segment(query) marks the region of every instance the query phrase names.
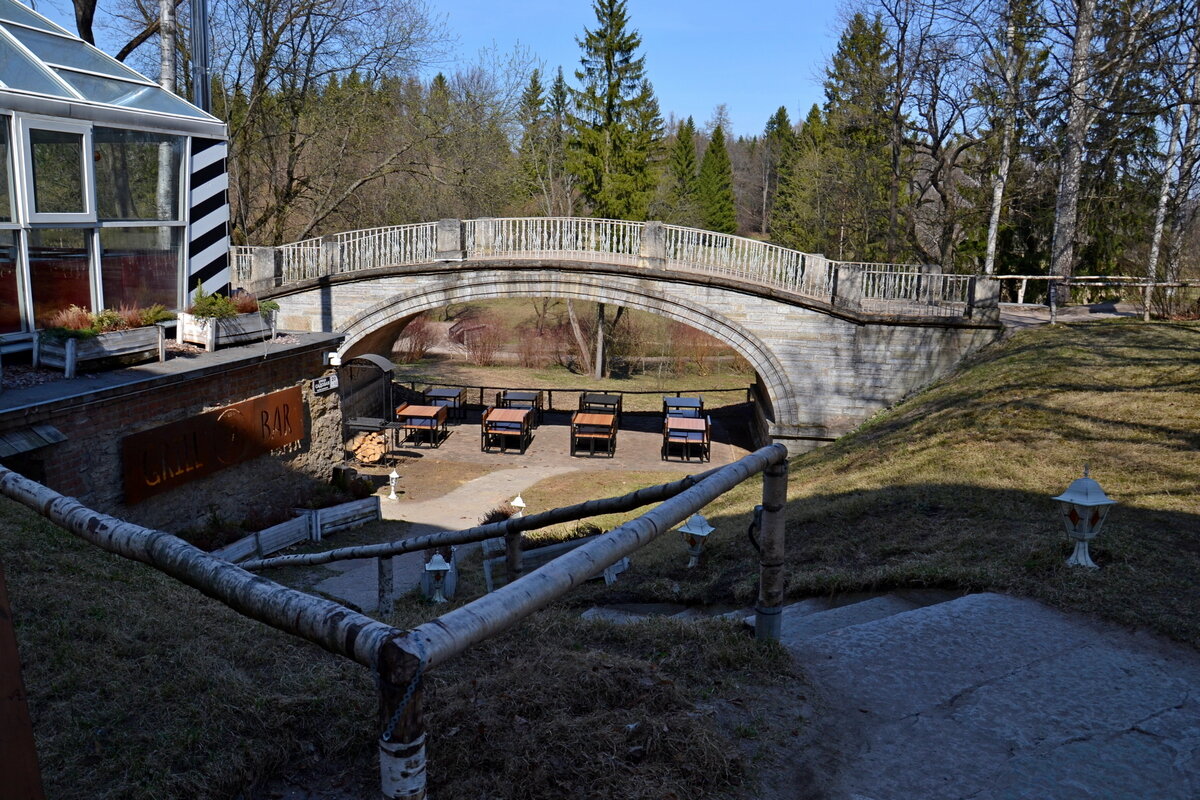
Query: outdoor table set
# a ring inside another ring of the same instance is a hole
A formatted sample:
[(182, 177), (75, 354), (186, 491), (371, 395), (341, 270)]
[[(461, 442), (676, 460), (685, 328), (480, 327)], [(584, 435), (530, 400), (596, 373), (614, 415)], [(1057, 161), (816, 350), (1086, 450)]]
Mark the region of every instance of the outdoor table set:
[(536, 409), (531, 407), (490, 407), (484, 410), (481, 422), (481, 451), (490, 452), (491, 448), (498, 444), (502, 453), (506, 452), (507, 443), (510, 438), (516, 438), (520, 453), (524, 454), (532, 438)]
[(462, 401), (462, 389), (450, 387), (434, 387), (425, 390), (422, 394), (425, 405), (432, 406), (443, 406), (447, 408), (448, 415), (460, 420), (464, 417), (465, 411)]
[(496, 395), (496, 407), (506, 409), (528, 409), (532, 411), (531, 420), (531, 425), (536, 428), (541, 424), (544, 408), (543, 392), (539, 390), (534, 391), (520, 390), (503, 390)]
[(421, 438), (426, 438), (431, 447), (438, 447), (448, 434), (447, 427), (448, 407), (443, 405), (419, 405), (406, 403), (395, 409), (396, 420), (388, 425), (393, 431), (394, 443), (397, 448), (402, 441), (412, 440), (417, 444)]
[(664, 423), (663, 427), (661, 456), (663, 460), (668, 460), (673, 445), (678, 445), (682, 460), (689, 461), (694, 447), (700, 460), (707, 461), (711, 458), (711, 419), (704, 414), (703, 400), (699, 397), (664, 397), (663, 403)]

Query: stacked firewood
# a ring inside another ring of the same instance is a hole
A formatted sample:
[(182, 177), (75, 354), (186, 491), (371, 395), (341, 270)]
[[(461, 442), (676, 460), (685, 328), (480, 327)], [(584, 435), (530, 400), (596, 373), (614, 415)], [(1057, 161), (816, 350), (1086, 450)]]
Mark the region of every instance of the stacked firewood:
[(388, 438), (385, 432), (364, 432), (354, 436), (347, 445), (348, 450), (353, 454), (355, 460), (361, 463), (375, 463), (381, 460), (388, 452)]

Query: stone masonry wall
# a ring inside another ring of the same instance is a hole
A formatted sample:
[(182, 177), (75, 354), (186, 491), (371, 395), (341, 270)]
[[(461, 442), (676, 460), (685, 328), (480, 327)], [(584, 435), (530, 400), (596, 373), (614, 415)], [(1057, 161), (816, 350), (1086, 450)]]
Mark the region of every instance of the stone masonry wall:
[(996, 338), (996, 328), (940, 324), (887, 324), (859, 322), (717, 285), (678, 282), (573, 268), (488, 269), (482, 266), (474, 270), (426, 271), (410, 268), (406, 274), (378, 275), (369, 280), (349, 281), (279, 296), (281, 324), (291, 329), (330, 329), (345, 333), (342, 356), (367, 351), (394, 339), (400, 326), (415, 313), (449, 304), (501, 297), (546, 296), (596, 301), (637, 308), (684, 322), (730, 345), (750, 361), (771, 401), (770, 434), (778, 439), (827, 441), (853, 429), (875, 413), (950, 371), (964, 356)]
[[(316, 481), (328, 481), (332, 465), (342, 457), (342, 430), (338, 393), (312, 394), (310, 380), (325, 373), (321, 355), (331, 348), (326, 336), (315, 344), (280, 353), (265, 361), (261, 354), (211, 370), (201, 370), (44, 404), (19, 415), (9, 414), (0, 419), (0, 430), (44, 422), (56, 426), (68, 439), (30, 454), (44, 484), (91, 507), (146, 526), (172, 531), (201, 526), (211, 515), (235, 522), (300, 498)], [(286, 448), (246, 461), (129, 506), (123, 504), (122, 437), (296, 385), (302, 386), (306, 434), (302, 440)]]

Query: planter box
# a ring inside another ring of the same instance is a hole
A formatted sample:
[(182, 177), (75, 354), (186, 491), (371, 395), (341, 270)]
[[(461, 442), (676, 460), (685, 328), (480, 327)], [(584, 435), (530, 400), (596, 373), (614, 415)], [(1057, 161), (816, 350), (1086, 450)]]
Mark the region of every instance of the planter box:
[(34, 339), (33, 366), (42, 365), (64, 369), (67, 378), (74, 378), (78, 366), (117, 358), (140, 361), (156, 359), (160, 361), (165, 360), (165, 340), (163, 327), (158, 324), (139, 328), (101, 333), (94, 337), (58, 339)]
[(178, 314), (176, 340), (204, 346), (207, 351), (212, 352), (219, 346), (235, 344), (251, 341), (260, 341), (273, 337), (275, 320), (274, 312), (270, 313), (265, 318), (259, 311), (227, 318), (216, 319), (207, 317), (199, 317), (186, 313)]

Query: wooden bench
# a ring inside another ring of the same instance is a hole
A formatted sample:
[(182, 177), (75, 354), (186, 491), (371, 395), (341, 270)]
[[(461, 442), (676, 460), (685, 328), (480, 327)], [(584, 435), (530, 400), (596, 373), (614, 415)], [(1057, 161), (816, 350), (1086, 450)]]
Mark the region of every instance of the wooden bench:
[(427, 437), (431, 447), (438, 447), (447, 434), (446, 425), (448, 407), (442, 406), (428, 406), (406, 403), (396, 409), (396, 421), (393, 427), (398, 438), (403, 430), (403, 441)]
[(583, 442), (587, 442), (590, 456), (595, 456), (596, 444), (602, 444), (609, 457), (615, 456), (617, 430), (616, 415), (612, 413), (598, 413), (578, 411), (572, 415), (570, 437), (570, 453), (573, 457), (581, 447)]
[(517, 437), (520, 451), (523, 455), (532, 439), (532, 428), (531, 421), (534, 415), (534, 410), (529, 408), (501, 408), (489, 407), (484, 411), (481, 423), (481, 451), (489, 452), (494, 443), (498, 443), (502, 453), (506, 452), (506, 443), (509, 437)]
[(680, 447), (681, 457), (686, 461), (690, 461), (692, 447), (698, 448), (700, 461), (708, 461), (711, 456), (711, 418), (673, 417), (669, 416), (664, 418), (663, 436), (661, 456), (663, 460), (668, 460), (671, 446), (677, 443)]

